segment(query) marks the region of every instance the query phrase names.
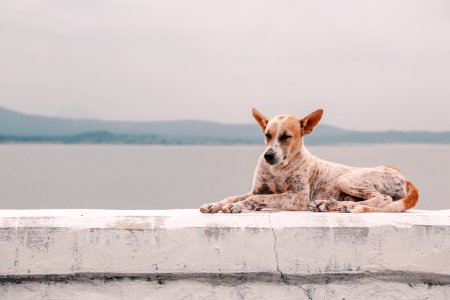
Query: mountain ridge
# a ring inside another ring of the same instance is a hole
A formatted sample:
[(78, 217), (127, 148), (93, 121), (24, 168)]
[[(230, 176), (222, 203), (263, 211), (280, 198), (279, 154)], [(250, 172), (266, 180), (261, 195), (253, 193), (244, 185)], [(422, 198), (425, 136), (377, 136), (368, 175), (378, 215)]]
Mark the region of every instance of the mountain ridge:
[[(157, 144), (258, 144), (264, 141), (260, 128), (255, 124), (231, 124), (200, 120), (158, 121), (115, 121), (92, 119), (78, 119), (58, 117), (52, 117), (21, 113), (10, 109), (0, 107), (0, 143), (11, 142), (45, 142), (68, 143), (132, 143)], [(325, 124), (319, 124), (312, 135), (306, 137), (307, 142), (311, 144), (375, 143), (450, 143), (450, 131), (437, 132), (421, 131), (399, 131), (395, 130), (381, 131), (365, 131), (349, 130)]]

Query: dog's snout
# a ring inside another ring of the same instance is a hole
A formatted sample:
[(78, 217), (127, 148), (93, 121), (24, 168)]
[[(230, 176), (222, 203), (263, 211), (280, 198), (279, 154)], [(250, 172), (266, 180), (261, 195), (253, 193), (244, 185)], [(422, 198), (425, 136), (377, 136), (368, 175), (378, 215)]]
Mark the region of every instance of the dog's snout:
[(264, 156), (265, 160), (269, 163), (273, 162), (275, 157), (275, 156), (274, 152), (269, 151), (265, 153)]

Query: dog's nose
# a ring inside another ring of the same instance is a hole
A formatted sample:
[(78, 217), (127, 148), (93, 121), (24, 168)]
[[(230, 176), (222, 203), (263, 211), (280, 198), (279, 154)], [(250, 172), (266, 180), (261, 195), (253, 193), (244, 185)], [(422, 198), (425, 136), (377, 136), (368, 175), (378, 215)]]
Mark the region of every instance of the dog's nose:
[(271, 162), (273, 162), (275, 156), (273, 152), (266, 152), (264, 155), (265, 160), (270, 163)]

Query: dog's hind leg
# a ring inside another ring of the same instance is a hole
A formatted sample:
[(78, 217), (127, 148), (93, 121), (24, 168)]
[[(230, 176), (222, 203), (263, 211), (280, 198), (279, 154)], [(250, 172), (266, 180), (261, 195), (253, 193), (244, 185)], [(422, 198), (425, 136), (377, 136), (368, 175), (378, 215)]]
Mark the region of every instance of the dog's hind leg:
[(327, 212), (336, 211), (345, 212), (349, 212), (350, 209), (352, 209), (358, 205), (358, 202), (352, 201), (338, 201), (334, 199), (327, 200), (317, 199), (318, 200), (311, 201), (308, 206), (308, 210), (310, 210), (316, 212)]
[(374, 211), (366, 207), (370, 207), (379, 208), (384, 207), (393, 202), (393, 198), (376, 190), (373, 184), (365, 180), (349, 179), (343, 176), (338, 179), (337, 184), (339, 189), (343, 192), (355, 197), (361, 198), (366, 200), (357, 202), (357, 204), (350, 205), (349, 207), (344, 207), (339, 211), (344, 212), (363, 212)]
[(376, 190), (373, 184), (363, 179), (355, 178), (347, 178), (345, 175), (338, 178), (337, 183), (339, 190), (348, 195), (350, 195), (343, 199), (364, 199), (361, 201), (338, 201), (333, 199), (329, 200), (322, 200), (322, 199), (311, 201), (308, 208), (313, 211), (318, 212), (336, 211), (345, 212), (351, 212), (359, 206), (383, 207), (392, 202), (393, 200), (391, 196), (383, 194)]
[(409, 209), (414, 207), (417, 203), (419, 199), (419, 192), (416, 186), (409, 181), (406, 181), (407, 193), (404, 198), (400, 199), (381, 207), (374, 207), (363, 205), (358, 206), (351, 210), (352, 213), (367, 212), (402, 212)]

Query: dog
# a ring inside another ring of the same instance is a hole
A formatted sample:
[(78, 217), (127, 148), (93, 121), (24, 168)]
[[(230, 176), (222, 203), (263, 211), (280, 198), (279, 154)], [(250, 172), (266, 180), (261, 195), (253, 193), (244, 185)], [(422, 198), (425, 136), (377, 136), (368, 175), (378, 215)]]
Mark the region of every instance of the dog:
[(270, 120), (253, 107), (252, 114), (265, 135), (266, 149), (260, 157), (255, 171), (252, 190), (245, 195), (229, 197), (216, 203), (206, 203), (199, 208), (202, 213), (215, 213), (221, 211), (225, 213), (239, 213), (244, 210), (260, 210), (266, 208), (270, 209), (299, 211), (310, 210), (317, 212), (335, 211), (356, 213), (369, 212), (402, 212), (413, 207), (417, 204), (419, 196), (417, 187), (405, 178), (398, 169), (390, 166), (380, 166), (372, 168), (359, 168), (326, 161), (312, 155), (306, 148), (303, 141), (303, 136), (310, 134), (322, 118), (323, 110), (319, 109), (303, 118), (298, 118), (288, 115), (278, 115)]

